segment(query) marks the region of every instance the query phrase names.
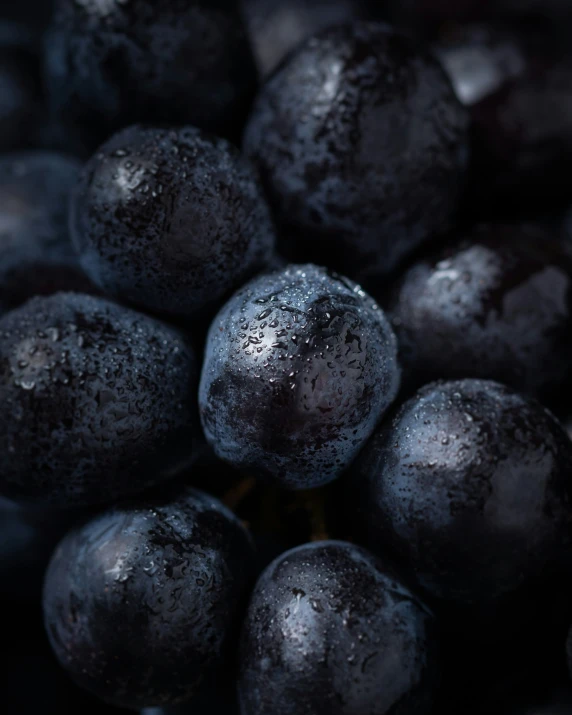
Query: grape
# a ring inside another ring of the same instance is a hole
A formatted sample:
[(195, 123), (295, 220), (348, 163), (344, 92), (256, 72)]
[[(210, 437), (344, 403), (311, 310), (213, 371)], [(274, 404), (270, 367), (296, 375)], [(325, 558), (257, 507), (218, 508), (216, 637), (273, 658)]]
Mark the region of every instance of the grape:
[(566, 179), (572, 162), (572, 0), (5, 0), (0, 17), (0, 624), (6, 634), (0, 708), (1, 714), (208, 715), (556, 715), (572, 711), (572, 370), (572, 202)]
[(434, 379), (473, 377), (495, 379), (550, 403), (561, 397), (569, 382), (569, 368), (572, 357), (572, 245), (553, 237), (536, 226), (494, 224), (479, 227), (461, 235), (456, 242), (426, 256), (413, 265), (393, 289), (390, 312), (400, 347), (400, 356), (409, 385), (419, 386)]
[(72, 125), (79, 125), (94, 146), (119, 129), (139, 121), (151, 122), (190, 123), (218, 132), (235, 131), (241, 126), (255, 83), (255, 69), (245, 33), (240, 20), (236, 1), (207, 0), (104, 0), (57, 0), (53, 24), (46, 40), (45, 61), (46, 82), (54, 111)]
[(35, 298), (0, 319), (0, 399), (4, 409), (0, 415), (0, 493), (13, 498), (63, 506), (75, 506), (109, 501), (169, 479), (181, 462), (187, 463), (193, 451), (194, 354), (184, 338), (176, 329), (103, 299), (77, 294), (60, 293), (46, 298)]
[(256, 585), (243, 628), (240, 659), (239, 693), (242, 715), (287, 715), (305, 713), (316, 715), (415, 715), (429, 712), (432, 695), (438, 676), (436, 649), (432, 639), (434, 626), (430, 612), (382, 562), (359, 547), (344, 542), (326, 541), (306, 545), (285, 553), (270, 565)]
[(167, 493), (160, 498), (115, 506), (69, 534), (56, 550), (47, 572), (44, 593), (44, 609), (46, 628), (58, 659), (75, 681), (108, 703), (122, 707), (137, 708), (175, 704), (191, 699), (204, 678), (223, 661), (248, 581), (251, 547), (247, 532), (228, 510), (214, 498), (191, 488), (178, 493)]
[(199, 391), (199, 403), (205, 435), (218, 457), (250, 474), (292, 489), (316, 487), (333, 480), (348, 466), (397, 394), (400, 373), (396, 358), (395, 337), (382, 311), (355, 283), (315, 266), (295, 266), (254, 279), (234, 295), (215, 318), (209, 333)]
[(471, 114), (474, 138), (474, 185), (472, 189), (472, 210), (479, 215), (485, 212), (522, 215), (530, 211), (542, 211), (547, 207), (565, 205), (569, 200), (569, 191), (562, 181), (572, 158), (572, 56), (569, 51), (569, 37), (560, 38), (553, 32), (544, 32), (540, 29), (521, 31), (469, 25), (447, 35), (440, 41), (437, 51), (459, 97)]
[(366, 284), (373, 277), (387, 274), (416, 247), (449, 227), (463, 187), (468, 159), (468, 118), (439, 63), (414, 45), (411, 40), (377, 23), (357, 23), (329, 29), (304, 44), (270, 79), (259, 94), (244, 136), (245, 151), (257, 164), (284, 234), (283, 247), (296, 259), (321, 261)]
[[(459, 604), (477, 610), (501, 605), (522, 590), (548, 580), (548, 572), (570, 561), (569, 525), (572, 515), (569, 492), (572, 469), (572, 443), (554, 417), (538, 403), (495, 382), (469, 379), (429, 384), (401, 406), (390, 422), (381, 425), (362, 453), (347, 484), (363, 505), (354, 519), (366, 522), (367, 542), (373, 550), (383, 552), (389, 547), (427, 593), (452, 605)], [(467, 617), (467, 626), (475, 618)]]
[(273, 251), (274, 233), (271, 218), (252, 168), (227, 141), (209, 136), (194, 128), (171, 130), (135, 126), (121, 132), (105, 143), (85, 167), (72, 201), (71, 222), (73, 238), (84, 268), (94, 281), (108, 293), (152, 311), (177, 315), (196, 315), (214, 305), (266, 265)]
[(49, 152), (21, 152), (0, 157), (0, 314), (18, 306), (33, 296), (53, 293), (62, 290), (95, 291), (94, 287), (81, 269), (70, 239), (67, 223), (69, 194), (78, 179), (80, 165), (75, 159)]

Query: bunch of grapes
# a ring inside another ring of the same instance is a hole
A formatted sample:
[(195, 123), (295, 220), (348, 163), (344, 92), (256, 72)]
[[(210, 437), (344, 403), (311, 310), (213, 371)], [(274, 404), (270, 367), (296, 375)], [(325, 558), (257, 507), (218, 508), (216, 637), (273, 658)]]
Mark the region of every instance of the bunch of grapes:
[(22, 0), (0, 6), (0, 611), (4, 636), (0, 712), (7, 714), (196, 715), (564, 715), (572, 710), (572, 190), (566, 182), (572, 163), (572, 7), (565, 1), (387, 0)]

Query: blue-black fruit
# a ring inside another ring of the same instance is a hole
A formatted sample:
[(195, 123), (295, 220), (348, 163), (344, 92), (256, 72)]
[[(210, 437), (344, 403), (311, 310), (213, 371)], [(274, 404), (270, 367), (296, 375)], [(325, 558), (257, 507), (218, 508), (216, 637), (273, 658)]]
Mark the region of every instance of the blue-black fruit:
[(256, 585), (243, 627), (240, 657), (239, 693), (242, 715), (418, 715), (430, 712), (433, 691), (438, 680), (438, 664), (432, 615), (384, 563), (362, 548), (344, 542), (326, 541), (303, 546), (283, 554), (270, 565)]
[(71, 205), (71, 231), (83, 268), (105, 292), (155, 312), (186, 316), (195, 315), (213, 306), (265, 266), (271, 256), (274, 244), (273, 225), (253, 168), (228, 141), (207, 135), (195, 128), (164, 129), (135, 126), (120, 132), (103, 145), (84, 168)]
[(542, 29), (497, 28), (493, 26), (468, 25), (444, 35), (435, 47), (459, 98), (470, 112), (473, 128), (473, 150), (472, 185), (469, 194), (470, 209), (478, 215), (488, 212), (519, 216), (551, 206), (567, 205), (570, 193), (561, 178), (567, 173), (572, 156), (572, 56), (569, 47), (569, 34), (560, 36)]
[(393, 288), (389, 311), (398, 339), (405, 380), (409, 385), (417, 387), (435, 379), (473, 377), (498, 380), (547, 402), (553, 402), (562, 397), (570, 380), (569, 376), (572, 359), (572, 244), (544, 231), (539, 226), (494, 224), (481, 226), (462, 235), (455, 243), (423, 257), (409, 269)]
[(0, 319), (0, 401), (3, 407), (0, 416), (0, 494), (17, 499), (68, 506), (110, 501), (168, 479), (181, 462), (188, 461), (192, 450), (195, 360), (188, 343), (178, 331), (155, 320), (102, 299), (79, 294), (60, 293), (53, 296), (33, 299)]
[(48, 152), (24, 152), (4, 155), (0, 160), (0, 314), (21, 304), (34, 295), (46, 295), (62, 290), (93, 291), (93, 286), (82, 270), (70, 239), (68, 227), (68, 201), (71, 190), (78, 180), (80, 164), (67, 156)]
[(503, 604), (530, 586), (540, 587), (550, 572), (564, 568), (570, 558), (572, 444), (557, 420), (537, 402), (495, 382), (469, 379), (429, 384), (401, 406), (391, 421), (381, 426), (364, 449), (350, 476), (349, 486), (362, 506), (355, 518), (365, 525), (367, 543), (375, 551), (383, 553), (389, 548), (429, 595), (459, 606), (484, 609)]
[(256, 81), (256, 72), (245, 32), (240, 19), (237, 0), (84, 0), (57, 0), (54, 19), (45, 44), (45, 66), (46, 82), (53, 110), (70, 124), (82, 126), (87, 139), (96, 145), (119, 129), (138, 121), (153, 122), (190, 123), (219, 133), (240, 131)]
[(53, 648), (62, 665), (77, 683), (107, 702), (121, 707), (138, 708), (180, 703), (192, 699), (204, 679), (224, 661), (249, 579), (252, 552), (248, 534), (238, 520), (217, 500), (199, 491), (187, 490), (112, 508), (68, 534), (56, 550), (47, 572), (44, 591), (44, 613), (46, 628)]
[(354, 458), (396, 395), (400, 378), (395, 337), (381, 308), (353, 282), (312, 265), (288, 267), (284, 270), (262, 276), (248, 283), (227, 302), (213, 322), (208, 337), (199, 393), (199, 405), (205, 434), (217, 456), (251, 475), (264, 478), (287, 488), (301, 489), (319, 486), (337, 478)]
[(268, 81), (257, 98), (244, 136), (245, 150), (258, 166), (284, 236), (283, 247), (296, 260), (311, 260), (336, 268), (356, 280), (366, 281), (370, 275), (387, 274), (413, 249), (448, 228), (462, 192), (468, 160), (468, 114), (457, 98), (439, 62), (409, 39), (381, 24), (359, 22), (329, 29), (303, 44)]

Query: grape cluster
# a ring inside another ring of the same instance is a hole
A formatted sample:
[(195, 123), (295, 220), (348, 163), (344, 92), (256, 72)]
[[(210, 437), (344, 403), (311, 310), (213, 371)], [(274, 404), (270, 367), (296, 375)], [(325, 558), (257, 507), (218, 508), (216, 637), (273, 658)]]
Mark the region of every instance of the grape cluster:
[(572, 712), (572, 198), (566, 179), (572, 164), (572, 8), (566, 0), (388, 0), (23, 0), (0, 7), (0, 610), (5, 633), (15, 628), (19, 637), (3, 639), (2, 714), (191, 715), (562, 715)]

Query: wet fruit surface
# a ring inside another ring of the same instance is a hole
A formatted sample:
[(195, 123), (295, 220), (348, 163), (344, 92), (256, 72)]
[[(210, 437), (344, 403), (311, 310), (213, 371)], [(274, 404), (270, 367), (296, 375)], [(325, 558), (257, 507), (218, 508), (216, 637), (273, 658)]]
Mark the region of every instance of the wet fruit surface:
[(291, 715), (311, 712), (317, 715), (359, 715), (420, 714), (429, 712), (429, 696), (437, 681), (437, 654), (430, 640), (433, 629), (432, 616), (426, 607), (378, 560), (365, 550), (348, 543), (333, 541), (307, 545), (285, 553), (269, 566), (256, 585), (243, 628), (239, 685), (242, 713), (246, 715)]
[(434, 383), (423, 388), (377, 431), (354, 466), (350, 486), (362, 504), (361, 518), (367, 525), (367, 539), (372, 549), (383, 552), (390, 547), (426, 592), (439, 599), (483, 608), (541, 580), (545, 570), (570, 558), (570, 526), (572, 515), (569, 492), (572, 461), (572, 444), (555, 418), (540, 405), (497, 383), (475, 379)]
[(548, 403), (560, 401), (567, 389), (572, 348), (572, 252), (569, 244), (535, 226), (488, 225), (476, 228), (456, 241), (416, 262), (393, 289), (389, 312), (399, 341), (401, 360), (408, 386), (418, 386), (438, 378), (480, 377), (499, 380)]
[(0, 0), (0, 630), (0, 715), (359, 715), (569, 715), (572, 680), (572, 195), (567, 179), (572, 162), (572, 0)]
[(308, 488), (318, 486), (334, 479), (347, 467), (396, 395), (399, 384), (395, 337), (381, 309), (353, 282), (313, 265), (291, 267), (255, 279), (236, 294), (214, 320), (208, 337), (199, 395), (199, 402), (205, 435), (219, 457), (252, 474), (290, 488)]
[(180, 462), (189, 460), (192, 449), (192, 414), (194, 358), (186, 340), (174, 329), (143, 315), (98, 298), (82, 295), (61, 293), (51, 297), (34, 299), (0, 319), (0, 394), (4, 409), (0, 418), (0, 491), (8, 496), (64, 506), (105, 502), (167, 479)]
[(179, 315), (195, 315), (220, 302), (226, 295), (264, 267), (271, 255), (274, 243), (274, 231), (271, 218), (253, 169), (228, 142), (205, 134), (193, 128), (167, 130), (136, 126), (119, 133), (102, 146), (84, 169), (72, 202), (71, 224), (74, 241), (86, 271), (107, 293), (155, 312)]
[(44, 610), (46, 626), (53, 647), (62, 665), (75, 680), (110, 703), (131, 708), (180, 702), (192, 698), (204, 677), (221, 662), (248, 580), (251, 549), (247, 533), (235, 518), (215, 499), (195, 490), (186, 490), (181, 493), (166, 494), (153, 501), (115, 507), (70, 533), (55, 552), (47, 573), (44, 594)]
[(284, 235), (283, 248), (292, 255), (325, 263), (366, 284), (369, 276), (389, 273), (410, 252), (425, 241), (449, 228), (464, 182), (468, 158), (468, 117), (437, 60), (416, 47), (409, 39), (377, 23), (358, 23), (327, 30), (298, 49), (267, 82), (257, 99), (245, 135), (245, 150), (259, 168)]

